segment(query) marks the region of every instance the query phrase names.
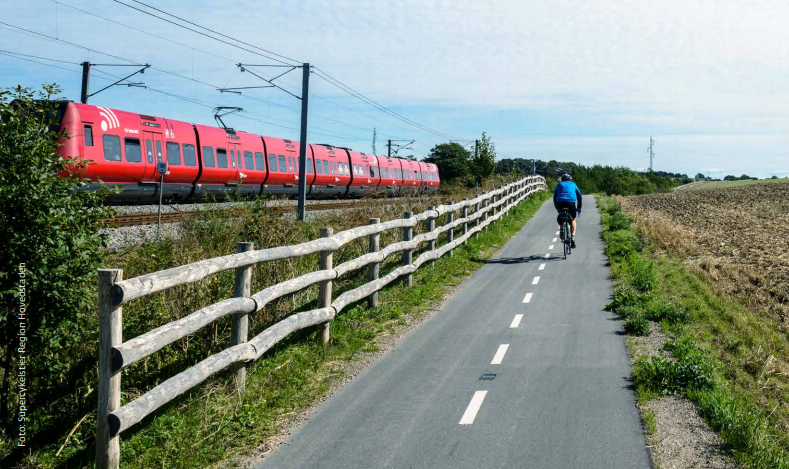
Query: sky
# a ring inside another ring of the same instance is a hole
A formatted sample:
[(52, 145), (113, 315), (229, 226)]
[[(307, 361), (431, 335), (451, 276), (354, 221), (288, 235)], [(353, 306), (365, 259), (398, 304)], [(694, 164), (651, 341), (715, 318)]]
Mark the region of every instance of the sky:
[[(423, 159), (433, 146), (453, 138), (467, 144), (486, 132), (495, 144), (499, 158), (532, 158), (629, 167), (640, 171), (650, 166), (647, 151), (650, 135), (655, 139), (654, 169), (688, 174), (772, 176), (789, 176), (789, 32), (789, 2), (733, 0), (596, 1), (532, 0), (486, 2), (461, 0), (353, 1), (257, 1), (245, 0), (170, 2), (151, 0), (26, 0), (24, 9), (15, 0), (0, 0), (0, 87), (59, 83), (67, 99), (80, 100), (80, 62), (111, 64), (148, 63), (153, 67), (129, 80), (149, 88), (115, 86), (90, 98), (91, 104), (211, 125), (215, 106), (239, 106), (245, 111), (224, 118), (229, 127), (272, 136), (299, 139), (300, 101), (279, 88), (245, 89), (242, 95), (220, 92), (216, 89), (265, 85), (264, 81), (238, 69), (237, 63), (268, 65), (308, 62), (318, 70), (310, 75), (308, 140), (371, 152), (373, 129), (377, 132), (376, 153), (386, 155), (386, 139), (413, 144), (399, 153)], [(154, 18), (123, 4), (178, 22), (174, 18), (147, 8), (146, 4), (249, 44), (243, 45), (221, 36), (214, 36), (248, 50), (243, 50)], [(412, 122), (401, 121), (344, 92), (321, 77), (321, 71)], [(107, 73), (122, 77), (136, 70), (132, 67), (94, 67), (91, 93), (115, 81)], [(301, 95), (301, 69), (297, 69), (274, 81), (296, 96)], [(269, 79), (289, 69), (280, 67), (246, 67)], [(16, 28), (47, 35), (48, 39)]]

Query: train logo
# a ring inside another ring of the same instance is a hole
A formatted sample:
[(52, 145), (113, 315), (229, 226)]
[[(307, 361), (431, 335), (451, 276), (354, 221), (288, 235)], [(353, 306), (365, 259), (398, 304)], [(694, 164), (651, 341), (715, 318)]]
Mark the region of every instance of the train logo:
[(117, 117), (112, 110), (99, 106), (100, 111), (99, 113), (103, 118), (101, 125), (102, 131), (106, 132), (109, 129), (113, 129), (119, 127), (119, 121)]

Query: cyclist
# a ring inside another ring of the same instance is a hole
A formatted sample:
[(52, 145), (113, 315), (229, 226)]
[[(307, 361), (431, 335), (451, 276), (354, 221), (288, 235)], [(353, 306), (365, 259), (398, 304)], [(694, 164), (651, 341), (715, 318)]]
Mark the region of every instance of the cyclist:
[(572, 230), (571, 247), (576, 248), (575, 238), (576, 230), (576, 216), (580, 215), (582, 206), (582, 195), (576, 184), (572, 182), (572, 178), (570, 174), (566, 173), (561, 176), (561, 180), (557, 185), (554, 192), (553, 201), (556, 209), (560, 214), (563, 209), (566, 209), (572, 218)]

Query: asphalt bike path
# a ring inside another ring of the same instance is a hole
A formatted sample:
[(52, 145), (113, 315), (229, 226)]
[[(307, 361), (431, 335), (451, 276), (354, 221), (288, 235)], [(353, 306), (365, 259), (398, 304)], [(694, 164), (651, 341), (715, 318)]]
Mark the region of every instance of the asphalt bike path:
[[(651, 467), (631, 382), (629, 360), (619, 321), (602, 307), (609, 302), (612, 287), (599, 233), (600, 215), (593, 198), (587, 195), (578, 228), (578, 247), (565, 261), (552, 202), (546, 202), (520, 232), (511, 239), (498, 254), (462, 284), (445, 306), (319, 407), (303, 426), (256, 468), (647, 468)], [(495, 374), (495, 379), (479, 379), (485, 375)]]

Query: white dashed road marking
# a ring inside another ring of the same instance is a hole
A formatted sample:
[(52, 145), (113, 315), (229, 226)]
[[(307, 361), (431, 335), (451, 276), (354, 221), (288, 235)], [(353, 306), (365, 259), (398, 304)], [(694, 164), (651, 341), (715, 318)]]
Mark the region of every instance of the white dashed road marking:
[(478, 412), (488, 391), (484, 390), (482, 391), (476, 391), (471, 400), (458, 425), (469, 425), (473, 423)]
[(553, 244), (551, 244), (548, 249), (551, 250), (553, 250), (555, 245)]
[(526, 304), (530, 303), (531, 299), (532, 299), (533, 293), (527, 293), (524, 298), (523, 301), (524, 304)]
[(557, 230), (556, 235), (559, 235), (561, 233), (558, 231)]
[(504, 356), (508, 350), (509, 344), (501, 344), (498, 349), (491, 362), (491, 365), (498, 365), (502, 363)]
[(510, 326), (510, 328), (518, 328), (523, 317), (523, 314), (516, 314)]
[(535, 276), (532, 282), (532, 285), (537, 285), (539, 282), (540, 278), (539, 276)]
[(545, 263), (544, 263), (539, 266), (538, 270), (543, 271), (545, 269), (546, 265)]
[(555, 243), (557, 240), (557, 238), (553, 238), (552, 241), (553, 242)]
[(544, 257), (546, 258), (550, 258), (551, 254), (550, 253), (546, 253)]

